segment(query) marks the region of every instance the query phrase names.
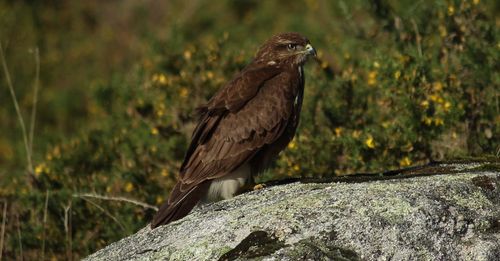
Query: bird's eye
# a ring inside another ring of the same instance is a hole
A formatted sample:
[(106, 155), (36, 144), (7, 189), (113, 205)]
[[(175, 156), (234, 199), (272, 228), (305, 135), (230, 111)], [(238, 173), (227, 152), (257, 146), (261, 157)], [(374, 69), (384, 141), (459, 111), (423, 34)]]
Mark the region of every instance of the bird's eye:
[(287, 46), (288, 50), (295, 50), (296, 49), (296, 45), (294, 44), (288, 44)]

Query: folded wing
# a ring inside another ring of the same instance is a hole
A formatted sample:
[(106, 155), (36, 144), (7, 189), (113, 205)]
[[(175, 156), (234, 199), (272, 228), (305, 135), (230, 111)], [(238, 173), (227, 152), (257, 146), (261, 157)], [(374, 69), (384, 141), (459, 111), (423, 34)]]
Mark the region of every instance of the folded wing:
[(208, 188), (210, 180), (224, 176), (250, 160), (266, 145), (271, 144), (282, 135), (293, 113), (293, 103), (297, 92), (290, 75), (286, 72), (281, 72), (278, 68), (266, 66), (267, 67), (250, 66), (238, 75), (214, 96), (205, 106), (200, 108), (201, 115), (200, 120), (193, 134), (192, 140), (180, 170), (180, 178), (170, 195), (169, 199), (159, 210), (152, 223), (153, 228), (183, 217), (192, 209), (206, 192)]

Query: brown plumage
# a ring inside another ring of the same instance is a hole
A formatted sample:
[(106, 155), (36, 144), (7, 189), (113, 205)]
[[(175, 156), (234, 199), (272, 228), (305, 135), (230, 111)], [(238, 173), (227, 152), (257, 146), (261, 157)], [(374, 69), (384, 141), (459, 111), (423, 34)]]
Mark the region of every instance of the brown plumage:
[(152, 228), (163, 225), (186, 216), (199, 202), (213, 201), (233, 197), (238, 188), (250, 180), (253, 176), (264, 170), (280, 151), (284, 149), (294, 136), (299, 120), (304, 88), (303, 66), (308, 56), (316, 54), (308, 39), (297, 33), (283, 33), (274, 36), (261, 46), (252, 62), (248, 65), (210, 99), (207, 104), (199, 108), (200, 118), (198, 124), (193, 133), (191, 142), (180, 170), (180, 178), (166, 202), (162, 205), (151, 224)]

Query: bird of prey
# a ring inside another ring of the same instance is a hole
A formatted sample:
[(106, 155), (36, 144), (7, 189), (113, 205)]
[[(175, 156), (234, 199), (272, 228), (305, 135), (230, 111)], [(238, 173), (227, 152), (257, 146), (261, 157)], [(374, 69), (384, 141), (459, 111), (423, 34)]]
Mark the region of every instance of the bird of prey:
[(198, 108), (199, 121), (192, 135), (192, 139), (180, 170), (180, 176), (167, 201), (160, 207), (151, 224), (152, 229), (184, 217), (198, 204), (232, 198), (239, 189), (253, 180), (253, 176), (264, 170), (288, 144), (293, 139), (298, 125), (304, 90), (304, 76), (303, 67), (308, 57), (317, 54), (308, 39), (298, 33), (291, 32), (278, 34), (272, 37), (262, 45), (251, 62), (219, 91), (204, 105)]

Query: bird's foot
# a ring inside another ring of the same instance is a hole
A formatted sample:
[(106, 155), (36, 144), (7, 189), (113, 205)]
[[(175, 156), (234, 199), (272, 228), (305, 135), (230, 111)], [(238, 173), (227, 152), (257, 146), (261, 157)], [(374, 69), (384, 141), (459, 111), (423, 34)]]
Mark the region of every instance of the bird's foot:
[(253, 190), (256, 191), (256, 190), (260, 190), (266, 187), (266, 185), (262, 183), (260, 184), (255, 184), (257, 185), (253, 186)]

